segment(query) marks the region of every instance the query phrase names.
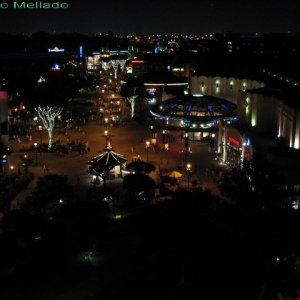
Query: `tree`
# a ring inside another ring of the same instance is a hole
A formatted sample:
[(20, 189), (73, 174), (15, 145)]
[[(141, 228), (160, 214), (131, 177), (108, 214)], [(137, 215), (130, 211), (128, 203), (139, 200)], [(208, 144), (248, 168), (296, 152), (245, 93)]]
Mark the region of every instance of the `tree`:
[(125, 86), (124, 84), (121, 88), (121, 95), (126, 98), (131, 105), (131, 117), (135, 116), (134, 115), (135, 99), (140, 96), (143, 96), (145, 93), (145, 88), (143, 83), (139, 80), (135, 78), (131, 78), (126, 81)]
[(124, 68), (127, 60), (123, 59), (121, 60), (119, 60), (119, 64), (121, 68), (122, 72), (124, 72)]
[(30, 194), (32, 195), (27, 198), (22, 207), (22, 211), (33, 211), (40, 212), (51, 203), (56, 204), (57, 207), (62, 199), (65, 203), (73, 198), (73, 189), (72, 185), (68, 183), (68, 177), (64, 175), (54, 174), (48, 174), (38, 178), (36, 186), (35, 191)]
[(135, 174), (127, 174), (124, 178), (123, 183), (123, 187), (126, 191), (126, 200), (127, 204), (137, 204), (146, 203), (150, 201), (154, 198), (155, 182), (152, 178), (147, 175), (143, 173), (139, 173)]
[(120, 60), (110, 60), (109, 62), (112, 66), (114, 70), (115, 74), (115, 80), (117, 77), (117, 71), (120, 64)]
[(106, 71), (108, 68), (108, 62), (103, 60), (100, 61), (102, 68)]
[(153, 164), (140, 160), (138, 161), (134, 161), (126, 165), (127, 170), (131, 170), (137, 173), (145, 173), (147, 174), (153, 172), (151, 171), (155, 171), (155, 166)]
[(48, 143), (48, 149), (51, 149), (52, 145), (52, 132), (54, 127), (55, 121), (55, 117), (56, 117), (61, 114), (61, 113), (63, 109), (62, 107), (56, 107), (58, 106), (53, 107), (49, 107), (49, 106), (43, 108), (40, 106), (37, 107), (39, 108), (35, 108), (35, 109), (43, 123), (44, 127), (47, 129), (48, 133), (49, 140)]
[(278, 295), (281, 295), (283, 299), (298, 299), (299, 294), (300, 282), (300, 271), (298, 259), (295, 255), (291, 254), (281, 259), (278, 258), (269, 263), (267, 277), (267, 281), (265, 286), (264, 291), (263, 299), (276, 299), (276, 297), (279, 299)]

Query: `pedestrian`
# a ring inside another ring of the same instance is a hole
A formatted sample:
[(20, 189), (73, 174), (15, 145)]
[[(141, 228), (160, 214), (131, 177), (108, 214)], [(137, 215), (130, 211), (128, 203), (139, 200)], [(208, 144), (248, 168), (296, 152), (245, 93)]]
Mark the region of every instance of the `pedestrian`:
[(45, 166), (44, 164), (43, 169), (44, 174), (46, 174), (46, 164)]

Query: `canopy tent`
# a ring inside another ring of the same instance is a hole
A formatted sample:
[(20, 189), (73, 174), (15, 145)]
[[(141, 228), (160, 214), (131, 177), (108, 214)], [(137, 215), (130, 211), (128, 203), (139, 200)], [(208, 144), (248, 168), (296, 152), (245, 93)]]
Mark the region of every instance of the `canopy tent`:
[(174, 171), (171, 172), (167, 174), (169, 176), (167, 177), (178, 178), (182, 177), (182, 174), (174, 170)]
[(91, 165), (94, 167), (102, 167), (106, 169), (110, 169), (118, 165), (120, 165), (126, 162), (127, 160), (128, 159), (124, 156), (113, 151), (109, 150), (106, 151), (98, 156), (94, 157), (91, 161)]

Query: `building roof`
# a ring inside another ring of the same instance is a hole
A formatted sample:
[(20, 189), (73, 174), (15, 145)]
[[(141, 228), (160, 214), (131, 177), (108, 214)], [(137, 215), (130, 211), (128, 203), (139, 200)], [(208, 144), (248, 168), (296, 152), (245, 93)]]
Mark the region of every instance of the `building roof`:
[(185, 119), (186, 122), (207, 122), (219, 119), (230, 119), (236, 117), (236, 105), (229, 101), (217, 97), (199, 94), (197, 95), (186, 95), (178, 97), (173, 98), (165, 101), (151, 108), (151, 113), (158, 116), (173, 119)]
[(187, 85), (188, 83), (188, 78), (184, 77), (179, 77), (169, 72), (160, 72), (153, 71), (151, 72), (145, 73), (138, 76), (137, 78), (143, 82), (145, 84), (149, 83), (147, 84), (168, 85)]

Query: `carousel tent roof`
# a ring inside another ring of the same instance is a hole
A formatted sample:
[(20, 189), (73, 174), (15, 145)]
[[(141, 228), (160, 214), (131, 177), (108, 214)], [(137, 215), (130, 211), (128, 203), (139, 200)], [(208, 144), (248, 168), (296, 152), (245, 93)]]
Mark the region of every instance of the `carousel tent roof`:
[(113, 151), (109, 150), (108, 150), (103, 153), (91, 159), (92, 163), (93, 166), (112, 167), (123, 164), (123, 163), (127, 161), (127, 158), (124, 156)]

